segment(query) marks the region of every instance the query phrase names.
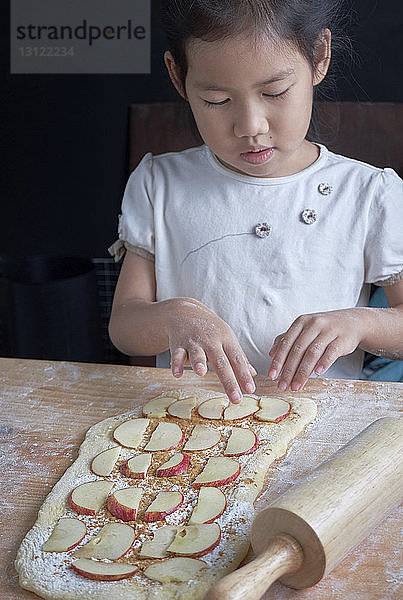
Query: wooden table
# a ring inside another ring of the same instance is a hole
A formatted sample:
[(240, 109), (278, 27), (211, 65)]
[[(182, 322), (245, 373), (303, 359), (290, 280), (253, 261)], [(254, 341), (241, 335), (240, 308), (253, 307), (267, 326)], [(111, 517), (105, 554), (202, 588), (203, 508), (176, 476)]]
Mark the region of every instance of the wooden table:
[[(87, 429), (104, 418), (118, 414), (156, 395), (164, 389), (184, 388), (196, 385), (212, 390), (223, 391), (216, 377), (211, 372), (201, 379), (188, 370), (180, 380), (173, 379), (169, 370), (163, 369), (15, 359), (0, 359), (0, 438), (1, 442), (0, 467), (0, 553), (2, 567), (0, 571), (0, 596), (2, 600), (32, 599), (37, 596), (20, 588), (13, 564), (19, 544), (36, 519), (37, 512), (51, 488), (77, 456), (77, 451)], [(268, 488), (257, 501), (257, 510), (262, 509), (301, 476), (312, 469), (374, 420), (383, 416), (398, 416), (399, 403), (403, 396), (403, 384), (339, 380), (314, 379), (310, 381), (299, 395), (312, 397), (319, 405), (318, 419), (292, 446), (288, 454), (271, 469)], [(398, 574), (403, 554), (399, 552), (401, 516), (396, 510), (327, 577), (314, 587), (304, 591), (291, 590), (277, 583), (264, 596), (265, 600), (301, 599), (320, 600), (336, 599), (351, 600), (389, 600), (402, 597)], [(263, 377), (257, 377), (257, 393), (278, 393), (274, 383)]]

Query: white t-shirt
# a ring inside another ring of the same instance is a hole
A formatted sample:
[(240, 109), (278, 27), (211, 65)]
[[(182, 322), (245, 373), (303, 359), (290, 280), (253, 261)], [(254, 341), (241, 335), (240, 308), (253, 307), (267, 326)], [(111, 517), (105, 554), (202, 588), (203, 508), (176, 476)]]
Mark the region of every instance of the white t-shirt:
[[(155, 261), (156, 295), (158, 301), (175, 297), (192, 297), (204, 303), (231, 326), (250, 362), (260, 374), (267, 374), (270, 362), (269, 351), (276, 336), (287, 330), (296, 317), (302, 314), (368, 305), (370, 284), (387, 285), (402, 279), (403, 183), (393, 170), (376, 168), (358, 161), (337, 155), (320, 146), (320, 156), (312, 165), (297, 174), (276, 178), (259, 178), (237, 173), (223, 166), (207, 146), (203, 145), (188, 150), (158, 155), (146, 154), (129, 179), (124, 195), (119, 225), (119, 240), (109, 250), (118, 259), (127, 248)], [(357, 378), (361, 376), (363, 351), (358, 350), (339, 359), (323, 376), (339, 378)], [(271, 233), (260, 238), (256, 233), (258, 224), (268, 224)], [(157, 366), (169, 366), (169, 352), (157, 356)]]

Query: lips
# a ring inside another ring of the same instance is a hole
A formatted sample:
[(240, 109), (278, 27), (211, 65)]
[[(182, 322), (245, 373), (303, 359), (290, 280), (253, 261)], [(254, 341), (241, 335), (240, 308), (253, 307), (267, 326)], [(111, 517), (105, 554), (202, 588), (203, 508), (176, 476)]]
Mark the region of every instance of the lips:
[(274, 152), (274, 147), (266, 147), (258, 146), (253, 148), (251, 147), (249, 151), (241, 153), (240, 155), (242, 159), (251, 164), (262, 164), (268, 161), (272, 156)]

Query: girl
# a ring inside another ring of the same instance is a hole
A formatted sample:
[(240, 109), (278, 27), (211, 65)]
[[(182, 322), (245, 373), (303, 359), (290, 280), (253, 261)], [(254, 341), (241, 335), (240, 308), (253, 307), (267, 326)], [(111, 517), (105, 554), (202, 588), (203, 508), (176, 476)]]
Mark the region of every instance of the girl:
[[(110, 249), (117, 259), (127, 250), (114, 297), (110, 326), (111, 340), (126, 354), (158, 354), (156, 366), (169, 366), (169, 349), (173, 376), (180, 377), (187, 362), (198, 375), (205, 375), (208, 365), (215, 370), (231, 402), (240, 402), (243, 392), (253, 393), (256, 370), (278, 380), (279, 390), (299, 390), (312, 374), (343, 378), (360, 378), (364, 351), (403, 359), (402, 182), (391, 169), (381, 169), (331, 153), (322, 145), (307, 140), (314, 89), (326, 76), (331, 55), (332, 3), (328, 0), (166, 0), (163, 4), (163, 21), (168, 43), (164, 61), (176, 90), (189, 104), (204, 145), (179, 152), (145, 156), (130, 177), (123, 200), (118, 241)], [(371, 283), (383, 286), (392, 309), (367, 308)]]

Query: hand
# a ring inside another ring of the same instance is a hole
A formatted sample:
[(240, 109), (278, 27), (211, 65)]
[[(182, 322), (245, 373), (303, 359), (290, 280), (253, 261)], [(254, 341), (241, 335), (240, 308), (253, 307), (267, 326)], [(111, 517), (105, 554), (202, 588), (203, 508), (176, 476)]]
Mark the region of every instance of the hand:
[(211, 366), (218, 376), (230, 401), (234, 403), (240, 403), (242, 396), (242, 390), (247, 393), (254, 393), (255, 387), (252, 377), (256, 372), (249, 363), (234, 333), (229, 325), (204, 305), (192, 299), (178, 298), (170, 302), (170, 310), (167, 319), (167, 333), (171, 355), (171, 366), (173, 375), (178, 378), (182, 376), (184, 364), (190, 364), (197, 375), (202, 376), (207, 372), (207, 362)]
[(360, 343), (362, 335), (362, 322), (360, 310), (356, 308), (303, 315), (297, 318), (286, 332), (277, 336), (269, 353), (273, 359), (267, 376), (273, 380), (279, 378), (278, 388), (283, 392), (290, 386), (292, 391), (299, 391), (313, 372), (319, 375), (323, 374), (338, 358), (354, 351)]

